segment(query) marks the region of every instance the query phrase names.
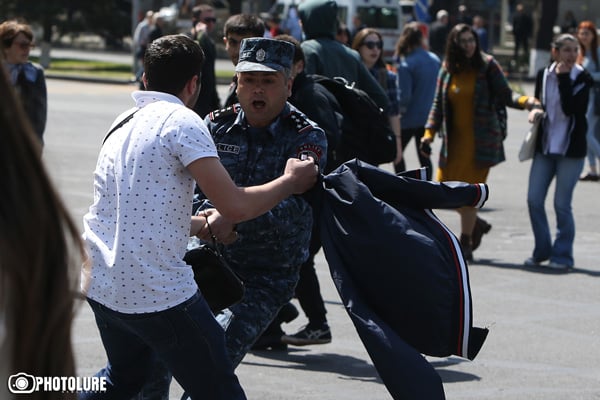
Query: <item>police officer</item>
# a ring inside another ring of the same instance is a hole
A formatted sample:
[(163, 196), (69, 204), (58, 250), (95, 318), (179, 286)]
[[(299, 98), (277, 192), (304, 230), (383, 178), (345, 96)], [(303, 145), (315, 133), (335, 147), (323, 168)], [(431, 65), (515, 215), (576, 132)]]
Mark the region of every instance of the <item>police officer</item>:
[[(221, 161), (237, 185), (249, 185), (269, 181), (283, 173), (287, 158), (291, 156), (300, 157), (304, 154), (312, 156), (322, 169), (326, 162), (327, 144), (324, 132), (287, 101), (292, 89), (291, 68), (295, 49), (291, 43), (264, 38), (246, 38), (241, 43), (239, 62), (235, 69), (238, 80), (237, 92), (239, 103), (225, 109), (210, 113), (205, 120), (217, 148)], [(221, 249), (227, 261), (246, 283), (246, 292), (242, 302), (230, 308), (235, 315), (226, 332), (226, 344), (234, 366), (238, 365), (252, 345), (275, 316), (280, 308), (292, 298), (298, 279), (300, 265), (307, 259), (312, 223), (312, 210), (306, 199), (300, 196), (292, 196), (285, 199), (266, 214), (235, 226), (237, 240)], [(234, 226), (214, 210), (209, 210), (213, 234), (226, 237)], [(201, 208), (211, 208), (208, 202)]]
[[(295, 49), (291, 43), (265, 38), (248, 38), (241, 41), (239, 62), (236, 67), (238, 104), (210, 113), (204, 118), (216, 146), (220, 160), (236, 184), (266, 182), (282, 175), (289, 157), (311, 156), (322, 170), (326, 164), (327, 142), (324, 132), (287, 101), (292, 89), (291, 68)], [(226, 331), (226, 348), (235, 368), (281, 308), (292, 298), (299, 276), (300, 265), (308, 258), (310, 237), (313, 219), (311, 207), (305, 198), (300, 196), (287, 197), (265, 214), (254, 219), (235, 225), (220, 214), (200, 192), (201, 205), (197, 209), (208, 216), (210, 231), (222, 245), (221, 252), (230, 266), (245, 282), (244, 300), (230, 308), (234, 316)], [(171, 375), (162, 364), (157, 364), (153, 376), (154, 382), (149, 382), (136, 399), (167, 398)], [(211, 241), (211, 236), (199, 237)]]

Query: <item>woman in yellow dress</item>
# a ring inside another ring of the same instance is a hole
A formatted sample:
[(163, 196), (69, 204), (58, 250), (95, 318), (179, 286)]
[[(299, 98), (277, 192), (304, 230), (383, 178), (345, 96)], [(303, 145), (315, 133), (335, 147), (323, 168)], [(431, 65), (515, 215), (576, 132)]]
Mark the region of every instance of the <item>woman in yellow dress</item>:
[[(443, 141), (440, 154), (436, 179), (440, 181), (462, 181), (472, 183), (486, 182), (490, 167), (504, 161), (503, 141), (506, 135), (506, 106), (522, 109), (530, 109), (539, 104), (538, 100), (532, 97), (520, 95), (512, 91), (500, 66), (493, 57), (481, 51), (477, 35), (471, 26), (464, 24), (458, 24), (450, 31), (446, 45), (445, 60), (439, 72), (435, 96), (427, 123), (425, 133), (421, 141), (423, 149), (428, 147), (437, 132)], [(464, 207), (457, 210), (461, 219), (461, 244), (467, 259), (472, 261), (472, 251), (479, 246), (482, 235), (491, 229), (491, 225), (477, 217), (477, 209), (473, 207)]]

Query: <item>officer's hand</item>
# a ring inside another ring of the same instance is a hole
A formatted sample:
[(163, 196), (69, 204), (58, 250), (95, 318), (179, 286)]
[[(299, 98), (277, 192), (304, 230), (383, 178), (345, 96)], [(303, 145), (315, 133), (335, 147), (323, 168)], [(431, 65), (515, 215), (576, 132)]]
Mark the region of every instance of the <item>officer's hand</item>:
[(292, 194), (299, 194), (303, 193), (312, 187), (316, 183), (318, 172), (318, 165), (316, 165), (312, 157), (308, 156), (308, 158), (304, 160), (300, 160), (296, 158), (290, 158), (287, 162), (284, 173), (290, 177), (292, 182)]

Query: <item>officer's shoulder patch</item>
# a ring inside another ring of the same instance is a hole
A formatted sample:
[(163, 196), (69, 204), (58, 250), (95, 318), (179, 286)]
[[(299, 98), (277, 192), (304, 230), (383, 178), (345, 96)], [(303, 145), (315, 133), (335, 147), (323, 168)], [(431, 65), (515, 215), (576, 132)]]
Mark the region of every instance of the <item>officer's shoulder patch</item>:
[(298, 133), (303, 133), (311, 130), (315, 128), (315, 125), (303, 114), (297, 111), (292, 111), (285, 117), (290, 120), (292, 124), (294, 124), (296, 129)]
[(238, 104), (234, 104), (234, 105), (228, 107), (213, 111), (209, 113), (209, 117), (210, 121), (215, 121), (229, 116), (236, 115), (238, 114), (241, 108), (242, 107)]

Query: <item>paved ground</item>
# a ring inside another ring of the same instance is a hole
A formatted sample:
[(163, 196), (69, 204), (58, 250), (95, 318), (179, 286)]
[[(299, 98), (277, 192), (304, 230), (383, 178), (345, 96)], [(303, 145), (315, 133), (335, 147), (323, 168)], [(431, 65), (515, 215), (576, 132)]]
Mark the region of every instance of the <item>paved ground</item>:
[[(600, 394), (600, 254), (599, 209), (600, 183), (583, 182), (577, 186), (573, 205), (577, 226), (577, 236), (575, 244), (576, 269), (568, 274), (555, 274), (540, 269), (524, 268), (521, 262), (531, 254), (533, 240), (526, 211), (525, 198), (529, 164), (517, 162), (517, 149), (527, 126), (525, 112), (509, 110), (509, 136), (506, 141), (507, 161), (492, 170), (489, 181), (491, 196), (481, 215), (494, 225), (492, 231), (485, 236), (470, 268), (475, 324), (491, 328), (488, 339), (475, 361), (469, 362), (456, 357), (429, 359), (443, 379), (448, 399), (525, 400), (600, 400)], [(237, 372), (249, 398), (265, 400), (319, 399), (374, 400), (391, 398), (378, 376), (337, 296), (323, 255), (319, 254), (317, 268), (333, 334), (333, 343), (326, 345), (292, 349), (282, 353), (256, 352), (246, 357)], [(130, 85), (106, 85), (52, 80), (48, 81), (49, 99), (49, 118), (44, 158), (79, 226), (92, 197), (92, 174), (101, 138), (115, 115), (132, 104), (128, 93), (135, 88)], [(91, 375), (104, 365), (105, 357), (92, 316), (84, 304), (78, 312), (73, 330), (79, 375)], [(453, 211), (435, 211), (453, 229), (458, 230), (458, 217)], [(288, 332), (293, 332), (307, 322), (302, 317), (283, 327)], [(414, 150), (412, 146), (406, 152), (409, 166), (416, 166)], [(182, 391), (174, 383), (170, 398), (177, 399)], [(554, 221), (550, 196), (547, 206), (552, 225)], [(530, 94), (533, 88), (525, 82), (523, 88)]]

